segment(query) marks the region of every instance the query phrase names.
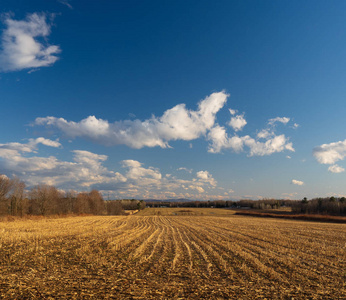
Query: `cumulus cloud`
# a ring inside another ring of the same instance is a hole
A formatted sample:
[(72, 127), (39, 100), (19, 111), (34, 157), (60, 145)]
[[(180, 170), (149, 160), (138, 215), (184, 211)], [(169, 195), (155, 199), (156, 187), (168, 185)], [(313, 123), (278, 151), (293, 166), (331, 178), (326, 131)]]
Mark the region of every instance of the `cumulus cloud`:
[[(207, 136), (209, 143), (208, 151), (212, 153), (218, 153), (225, 149), (230, 149), (236, 152), (244, 152), (246, 147), (249, 151), (247, 156), (259, 156), (270, 155), (277, 152), (281, 152), (286, 150), (295, 152), (293, 145), (284, 134), (278, 135), (275, 132), (275, 124), (278, 122), (286, 124), (290, 121), (290, 118), (284, 117), (276, 117), (268, 120), (268, 127), (262, 130), (257, 133), (256, 139), (248, 135), (242, 136), (234, 135), (230, 137), (227, 133), (226, 128), (217, 124), (212, 128), (210, 130)], [(241, 130), (247, 123), (242, 114), (232, 118), (229, 124), (235, 131)]]
[(246, 136), (242, 139), (244, 140), (244, 144), (249, 147), (250, 151), (250, 156), (263, 156), (272, 154), (276, 152), (281, 152), (285, 150), (293, 151), (294, 152), (295, 151), (291, 142), (288, 142), (288, 137), (287, 139), (283, 133), (282, 135), (276, 136), (264, 142), (257, 141), (249, 136)]
[(242, 137), (236, 136), (228, 137), (228, 136), (224, 127), (216, 126), (209, 133), (208, 137), (211, 142), (209, 146), (209, 152), (214, 153), (219, 153), (223, 149), (231, 149), (237, 152), (243, 151), (244, 146), (248, 147), (249, 151), (249, 156), (261, 156), (270, 155), (277, 152), (281, 152), (285, 150), (291, 151), (295, 151), (292, 144), (289, 140), (284, 134), (277, 136), (266, 136), (267, 140), (264, 142), (262, 142), (253, 138), (248, 135)]
[(59, 58), (55, 55), (61, 52), (59, 46), (47, 44), (37, 40), (44, 37), (45, 41), (50, 34), (51, 25), (47, 23), (46, 18), (47, 18), (46, 14), (33, 13), (28, 15), (25, 20), (14, 20), (8, 14), (5, 19), (4, 22), (7, 27), (3, 32), (1, 39), (0, 68), (1, 71), (13, 71), (31, 68), (35, 68), (49, 66), (55, 63)]
[(231, 126), (235, 131), (239, 131), (243, 129), (243, 128), (247, 123), (243, 115), (238, 115), (236, 116), (231, 118), (230, 123), (229, 121), (229, 126)]
[(136, 186), (146, 186), (146, 188), (156, 186), (156, 187), (160, 186), (162, 177), (162, 175), (159, 171), (159, 170), (152, 167), (146, 168), (144, 168), (140, 162), (133, 160), (123, 160), (121, 163), (123, 168), (127, 169), (127, 173), (126, 171), (125, 176), (130, 182), (128, 183), (131, 183)]
[(206, 182), (210, 184), (210, 185), (214, 187), (218, 184), (217, 183), (216, 181), (208, 171), (200, 171), (196, 173), (197, 177), (198, 178), (200, 182)]
[(240, 152), (243, 151), (243, 146), (244, 144), (243, 139), (237, 136), (228, 137), (226, 130), (224, 127), (217, 125), (211, 129), (208, 135), (208, 139), (210, 142), (208, 151), (212, 153), (218, 153), (222, 151), (220, 150), (227, 149), (231, 149), (236, 152)]
[(336, 173), (341, 173), (345, 171), (346, 170), (342, 167), (336, 164), (331, 166), (328, 169), (329, 172)]
[(269, 138), (269, 137), (274, 135), (275, 134), (268, 129), (264, 129), (262, 130), (261, 131), (257, 133), (257, 138), (258, 138), (261, 139), (259, 138), (265, 139)]
[(293, 179), (291, 182), (292, 184), (301, 186), (305, 184), (303, 183), (305, 182), (297, 180)]
[[(137, 149), (145, 147), (153, 147), (158, 146), (162, 148), (170, 147), (169, 141), (180, 140), (190, 141), (201, 137), (205, 137), (209, 141), (208, 152), (214, 153), (218, 153), (225, 149), (230, 149), (237, 153), (242, 152), (247, 148), (249, 156), (257, 156), (270, 155), (277, 152), (287, 151), (295, 151), (292, 142), (283, 134), (277, 136), (275, 125), (277, 122), (287, 124), (290, 119), (286, 117), (279, 117), (268, 120), (268, 127), (260, 131), (255, 139), (248, 135), (240, 136), (236, 134), (229, 136), (225, 127), (216, 123), (216, 114), (225, 104), (228, 96), (224, 91), (212, 94), (201, 101), (198, 105), (197, 110), (190, 110), (186, 108), (185, 104), (179, 104), (164, 112), (161, 117), (157, 117), (153, 116), (149, 119), (143, 121), (139, 120), (132, 120), (118, 121), (111, 123), (106, 120), (96, 118), (95, 116), (90, 116), (78, 122), (68, 121), (62, 118), (57, 118), (52, 116), (37, 118), (33, 125), (44, 126), (55, 129), (63, 133), (67, 138), (75, 138), (79, 137), (89, 139), (105, 145), (117, 145), (122, 144)], [(231, 118), (229, 125), (233, 128), (235, 132), (242, 130), (247, 123), (243, 115), (238, 115)], [(230, 110), (230, 114), (235, 114), (236, 110)]]
[(341, 141), (328, 144), (324, 144), (313, 149), (313, 155), (319, 163), (324, 164), (334, 164), (338, 161), (343, 160), (346, 156), (346, 140), (342, 141)]
[(68, 121), (62, 118), (51, 117), (37, 118), (34, 125), (42, 125), (56, 128), (63, 132), (67, 137), (74, 138), (78, 137), (87, 138), (102, 144), (111, 145), (123, 144), (135, 149), (139, 149), (143, 147), (153, 147), (158, 146), (164, 148), (169, 147), (168, 141), (181, 140), (190, 141), (198, 138), (203, 135), (214, 126), (216, 114), (225, 104), (228, 96), (226, 93), (222, 92), (212, 94), (201, 101), (198, 105), (198, 109), (194, 111), (186, 108), (185, 104), (180, 104), (168, 110), (160, 117), (153, 117), (144, 121), (136, 120), (117, 121), (111, 124), (107, 120), (99, 119), (94, 116), (90, 116), (78, 122)]

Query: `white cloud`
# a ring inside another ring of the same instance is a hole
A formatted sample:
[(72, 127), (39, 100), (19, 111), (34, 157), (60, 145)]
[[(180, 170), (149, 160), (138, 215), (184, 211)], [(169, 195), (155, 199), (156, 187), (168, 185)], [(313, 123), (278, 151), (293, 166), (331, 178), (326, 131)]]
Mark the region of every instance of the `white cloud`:
[(144, 168), (140, 162), (133, 160), (125, 160), (121, 162), (122, 166), (122, 167), (127, 169), (125, 176), (128, 180), (132, 180), (134, 182), (136, 186), (143, 186), (155, 185), (157, 186), (161, 184), (162, 175), (161, 174), (158, 169), (152, 168), (153, 167), (145, 168)]
[(208, 151), (212, 153), (217, 153), (221, 152), (222, 149), (231, 149), (236, 152), (240, 152), (243, 151), (243, 140), (237, 136), (229, 137), (228, 136), (225, 128), (218, 125), (217, 125), (211, 129), (208, 135), (208, 139), (210, 142)]
[[(248, 135), (244, 136), (240, 136), (236, 135), (229, 137), (225, 128), (217, 124), (212, 128), (210, 130), (207, 137), (210, 142), (208, 151), (212, 153), (218, 153), (225, 149), (230, 149), (236, 152), (240, 152), (244, 151), (244, 147), (248, 147), (249, 151), (249, 156), (260, 156), (269, 155), (286, 150), (294, 152), (293, 144), (289, 140), (284, 134), (278, 135), (275, 134), (275, 122), (281, 122), (285, 124), (291, 119), (285, 117), (281, 118), (277, 117), (268, 121), (269, 127), (260, 131), (257, 135), (257, 140)], [(241, 128), (240, 124), (239, 126), (234, 128)], [(264, 139), (266, 141), (260, 141), (260, 139)]]
[(244, 136), (244, 144), (250, 148), (250, 156), (260, 156), (269, 155), (277, 152), (281, 152), (285, 150), (293, 151), (294, 152), (295, 151), (293, 147), (292, 143), (288, 142), (288, 140), (283, 133), (282, 135), (276, 136), (270, 139), (269, 139), (265, 142), (260, 142), (248, 136)]
[(235, 115), (237, 112), (237, 110), (229, 109), (229, 111), (231, 115)]
[(229, 126), (231, 126), (235, 131), (239, 131), (243, 129), (243, 128), (247, 123), (243, 115), (238, 115), (236, 116), (231, 118), (230, 123), (229, 121)]
[(249, 156), (259, 156), (270, 155), (277, 152), (281, 152), (285, 150), (294, 152), (295, 151), (292, 144), (289, 140), (284, 134), (270, 138), (263, 142), (256, 140), (247, 135), (242, 137), (234, 136), (229, 138), (224, 128), (219, 126), (215, 126), (209, 133), (208, 137), (211, 142), (209, 146), (209, 152), (214, 153), (219, 153), (223, 149), (231, 149), (237, 152), (243, 151), (244, 146), (247, 146), (249, 149)]
[(61, 147), (61, 145), (57, 140), (55, 141), (41, 137), (34, 139), (29, 139), (29, 143), (21, 143), (15, 142), (3, 144), (0, 144), (0, 152), (4, 153), (8, 150), (8, 153), (21, 152), (28, 152), (26, 153), (35, 152), (36, 149), (37, 151), (37, 145), (42, 144), (46, 146), (58, 148), (59, 147)]
[(204, 193), (205, 191), (202, 187), (198, 186), (196, 186), (190, 185), (189, 188), (193, 190), (196, 190), (200, 193)]
[(183, 180), (169, 174), (162, 175), (159, 169), (152, 167), (145, 167), (143, 163), (131, 159), (120, 161), (121, 171), (114, 171), (107, 168), (104, 163), (109, 158), (105, 155), (98, 154), (83, 150), (75, 150), (71, 151), (73, 156), (71, 161), (60, 160), (53, 156), (43, 157), (38, 155), (32, 156), (33, 151), (28, 152), (25, 147), (17, 147), (17, 150), (4, 148), (0, 149), (0, 171), (9, 176), (16, 175), (27, 184), (29, 188), (40, 183), (54, 185), (59, 189), (68, 190), (72, 189), (78, 191), (89, 190), (95, 188), (102, 191), (106, 195), (110, 194), (114, 197), (121, 198), (154, 198), (161, 199), (173, 198), (210, 199), (224, 199), (220, 192), (215, 192), (217, 183), (211, 174), (205, 170), (197, 172), (195, 177), (193, 177), (189, 180)]
[(0, 150), (0, 166), (1, 170), (6, 171), (10, 174), (14, 174), (18, 176), (26, 182), (29, 187), (41, 183), (55, 185), (69, 189), (80, 189), (89, 187), (97, 183), (112, 182), (122, 182), (127, 181), (125, 177), (118, 173), (107, 170), (101, 163), (107, 159), (107, 156), (95, 154), (87, 151), (77, 150), (72, 151), (74, 154), (73, 162), (61, 161), (53, 156), (45, 157), (35, 156), (25, 157), (25, 152), (21, 152), (13, 149), (10, 157)]
[[(230, 149), (236, 152), (243, 152), (246, 146), (249, 151), (248, 156), (257, 156), (270, 155), (277, 152), (281, 152), (285, 150), (294, 151), (293, 145), (284, 134), (276, 135), (275, 130), (275, 123), (280, 122), (286, 124), (290, 119), (286, 117), (279, 117), (268, 120), (269, 127), (260, 131), (255, 139), (249, 136), (228, 135), (225, 127), (216, 123), (216, 114), (223, 107), (226, 102), (228, 95), (223, 92), (214, 93), (207, 97), (198, 104), (198, 109), (194, 111), (186, 108), (184, 104), (179, 104), (168, 110), (160, 117), (153, 116), (145, 121), (133, 120), (118, 121), (110, 124), (107, 120), (99, 119), (94, 116), (90, 116), (78, 122), (68, 121), (62, 118), (50, 117), (36, 118), (34, 125), (52, 127), (59, 130), (69, 138), (73, 138), (80, 137), (90, 139), (99, 143), (107, 145), (114, 145), (123, 144), (135, 149), (158, 146), (164, 148), (170, 147), (168, 141), (181, 140), (190, 141), (204, 136), (209, 141), (208, 152), (214, 153), (218, 153), (225, 149)], [(242, 114), (232, 118), (229, 124), (236, 131), (241, 130), (247, 123)]]
[(287, 124), (290, 120), (290, 118), (286, 117), (278, 117), (270, 119), (269, 118), (268, 124), (271, 125), (276, 125), (274, 124), (278, 122), (280, 123)]
[(200, 171), (198, 172), (197, 173), (197, 178), (199, 178), (203, 180), (208, 180), (209, 176), (210, 178), (210, 173), (209, 175), (208, 171)]
[(94, 116), (90, 116), (78, 122), (68, 121), (62, 118), (51, 117), (39, 118), (35, 120), (35, 125), (44, 125), (57, 128), (67, 136), (71, 138), (81, 137), (91, 139), (102, 144), (111, 145), (123, 144), (135, 149), (139, 149), (143, 147), (153, 147), (158, 146), (164, 148), (169, 147), (168, 142), (174, 140), (183, 140), (188, 141), (196, 139), (203, 135), (214, 126), (216, 113), (225, 105), (228, 95), (223, 92), (218, 92), (210, 95), (200, 102), (196, 111), (190, 110), (186, 108), (185, 104), (180, 104), (168, 110), (160, 117), (153, 117), (144, 121), (136, 120), (127, 120), (110, 123), (106, 120), (98, 119)]
[(73, 9), (72, 5), (70, 4), (68, 0), (58, 0), (58, 2), (66, 6), (70, 9)]
[(11, 19), (10, 15), (5, 18), (4, 22), (7, 27), (3, 32), (1, 39), (2, 46), (2, 50), (0, 54), (0, 71), (14, 71), (29, 68), (35, 68), (49, 66), (55, 63), (59, 58), (55, 55), (61, 52), (59, 46), (43, 44), (36, 39), (39, 38), (46, 38), (49, 36), (51, 27), (46, 21), (46, 15), (44, 14), (33, 13), (27, 16), (25, 20), (18, 21)]
[(291, 182), (292, 184), (301, 186), (305, 184), (303, 183), (305, 182), (297, 180), (293, 179)]
[(258, 133), (257, 134), (257, 138), (260, 138), (267, 139), (271, 136), (275, 134), (272, 131), (271, 133), (269, 129), (264, 129), (262, 130)]
[(341, 173), (345, 171), (346, 170), (342, 167), (336, 164), (331, 166), (328, 168), (328, 172), (329, 171), (333, 173)]
[(29, 139), (29, 144), (35, 147), (39, 144), (42, 144), (46, 146), (54, 147), (56, 148), (61, 147), (61, 144), (57, 141), (59, 140), (53, 141), (49, 139), (46, 139), (42, 137), (38, 137), (40, 138), (33, 139)]
[(210, 184), (210, 185), (215, 187), (217, 184), (217, 183), (210, 173), (207, 171), (200, 171), (196, 173), (197, 177), (198, 178), (200, 182), (206, 182)]
[(335, 164), (337, 161), (342, 160), (346, 157), (346, 140), (342, 141), (341, 141), (328, 144), (324, 144), (313, 149), (313, 155), (319, 163), (324, 164)]
[(192, 169), (189, 169), (185, 167), (181, 167), (176, 170), (181, 171), (185, 171), (189, 173), (192, 173)]

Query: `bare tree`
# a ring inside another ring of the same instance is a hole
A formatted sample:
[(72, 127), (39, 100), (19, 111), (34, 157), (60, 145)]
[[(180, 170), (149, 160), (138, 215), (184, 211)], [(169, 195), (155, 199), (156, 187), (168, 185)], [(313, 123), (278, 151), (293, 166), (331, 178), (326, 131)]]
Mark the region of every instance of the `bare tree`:
[(0, 213), (3, 214), (9, 214), (10, 212), (10, 205), (8, 196), (11, 190), (12, 186), (12, 181), (5, 175), (0, 175)]
[(107, 215), (120, 215), (124, 214), (124, 211), (121, 202), (121, 200), (109, 200), (105, 202), (106, 207)]
[(105, 213), (105, 206), (103, 198), (100, 192), (96, 190), (92, 190), (89, 194), (88, 196), (89, 206), (92, 214), (100, 215)]
[(26, 212), (27, 206), (25, 195), (24, 196), (25, 183), (18, 178), (19, 177), (16, 177), (12, 179), (12, 184), (11, 195), (9, 199), (10, 201), (10, 211), (11, 215), (18, 215), (22, 217)]
[(31, 211), (32, 214), (43, 215), (58, 213), (57, 209), (59, 200), (61, 199), (61, 195), (55, 187), (46, 185), (39, 185), (35, 187), (30, 191)]

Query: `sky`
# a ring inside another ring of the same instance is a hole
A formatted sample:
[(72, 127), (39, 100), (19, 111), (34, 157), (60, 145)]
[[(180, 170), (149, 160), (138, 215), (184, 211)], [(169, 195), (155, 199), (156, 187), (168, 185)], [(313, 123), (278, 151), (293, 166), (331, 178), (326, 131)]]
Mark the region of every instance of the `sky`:
[(38, 184), (53, 185), (62, 190), (88, 191), (98, 188), (106, 199), (134, 198), (139, 199), (164, 199), (183, 198), (196, 200), (281, 199), (296, 199), (346, 195), (346, 54), (346, 1), (194, 1), (130, 0), (122, 1), (58, 0), (2, 0), (0, 15), (0, 173), (12, 178), (16, 176), (25, 182), (28, 190)]

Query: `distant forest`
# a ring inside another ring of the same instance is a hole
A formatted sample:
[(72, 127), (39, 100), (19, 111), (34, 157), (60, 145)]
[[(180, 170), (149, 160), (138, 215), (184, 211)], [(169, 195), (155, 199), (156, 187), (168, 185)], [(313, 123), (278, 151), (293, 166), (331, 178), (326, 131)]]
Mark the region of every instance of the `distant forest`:
[(32, 188), (28, 191), (25, 190), (25, 183), (21, 181), (17, 178), (11, 179), (4, 175), (0, 175), (0, 215), (18, 216), (22, 217), (26, 215), (39, 215), (43, 216), (54, 215), (82, 214), (103, 215), (118, 215), (125, 214), (125, 210), (139, 210), (145, 208), (145, 202), (133, 199), (129, 200), (117, 200), (105, 201), (99, 191), (95, 190), (88, 192), (77, 192), (73, 191), (63, 192), (59, 191), (56, 187), (47, 185), (38, 185)]
[(344, 197), (337, 198), (333, 197), (319, 198), (308, 200), (305, 198), (302, 200), (265, 199), (261, 200), (245, 200), (233, 201), (229, 200), (201, 201), (188, 201), (178, 202), (156, 201), (147, 201), (146, 205), (149, 207), (203, 207), (243, 209), (273, 210), (285, 207), (291, 207), (293, 213), (301, 214), (319, 214), (342, 215), (346, 215), (346, 198)]
[(315, 214), (346, 215), (346, 198), (342, 197), (338, 198), (334, 197), (296, 200), (281, 200), (274, 199), (227, 201), (226, 200), (194, 201), (148, 201), (131, 199), (113, 200), (104, 200), (101, 193), (97, 190), (93, 190), (89, 192), (81, 192), (71, 191), (65, 192), (59, 191), (56, 187), (42, 184), (27, 190), (24, 182), (16, 177), (11, 179), (4, 175), (0, 175), (0, 215), (18, 216), (22, 217), (26, 215), (39, 215), (43, 216), (52, 215), (84, 214), (101, 215), (118, 215), (125, 214), (125, 210), (140, 210), (146, 207), (197, 207), (245, 209), (270, 210), (278, 209), (284, 207), (291, 207), (293, 213), (300, 214)]

